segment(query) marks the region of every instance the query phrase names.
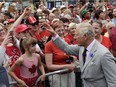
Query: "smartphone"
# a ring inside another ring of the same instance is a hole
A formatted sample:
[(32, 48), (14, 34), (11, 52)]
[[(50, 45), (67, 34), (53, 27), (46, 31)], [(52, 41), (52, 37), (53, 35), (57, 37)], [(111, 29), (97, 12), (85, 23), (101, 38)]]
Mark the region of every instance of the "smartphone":
[(13, 31), (9, 31), (10, 36), (13, 36)]
[(9, 36), (13, 36), (11, 37), (12, 39), (13, 40), (14, 31), (13, 33), (13, 31), (9, 31)]
[(46, 28), (45, 27), (41, 25), (41, 27), (40, 25), (41, 30), (46, 30)]

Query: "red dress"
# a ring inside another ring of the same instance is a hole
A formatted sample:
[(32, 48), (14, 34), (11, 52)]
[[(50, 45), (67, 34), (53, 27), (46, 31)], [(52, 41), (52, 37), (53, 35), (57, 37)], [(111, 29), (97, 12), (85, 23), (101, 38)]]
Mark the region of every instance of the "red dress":
[[(22, 56), (21, 57), (23, 58), (23, 62), (21, 66), (20, 67), (20, 79), (21, 79), (26, 83), (28, 87), (33, 87), (34, 86), (36, 81), (39, 76), (37, 71), (38, 63), (38, 58), (35, 54), (33, 57), (34, 60), (32, 61), (30, 61), (26, 58), (28, 57)], [(42, 87), (42, 83), (40, 81), (39, 84), (38, 83), (37, 87)]]

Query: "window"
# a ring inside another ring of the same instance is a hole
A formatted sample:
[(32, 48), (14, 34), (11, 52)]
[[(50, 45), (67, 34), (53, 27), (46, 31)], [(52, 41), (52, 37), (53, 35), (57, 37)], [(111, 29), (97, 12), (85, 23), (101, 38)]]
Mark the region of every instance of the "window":
[(62, 1), (56, 1), (55, 3), (55, 7), (58, 8), (60, 7), (62, 3), (60, 2)]

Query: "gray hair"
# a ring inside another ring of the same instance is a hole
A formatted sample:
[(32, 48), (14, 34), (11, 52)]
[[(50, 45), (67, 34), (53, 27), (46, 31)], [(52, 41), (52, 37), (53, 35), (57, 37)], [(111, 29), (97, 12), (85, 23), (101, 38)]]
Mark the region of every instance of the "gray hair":
[(112, 22), (108, 22), (106, 25), (106, 29), (109, 30), (109, 27), (115, 27), (115, 24)]
[(75, 23), (70, 23), (68, 29), (73, 28), (71, 27), (78, 25)]
[(94, 38), (95, 37), (95, 33), (93, 29), (91, 24), (87, 23), (80, 23), (77, 25), (77, 29), (79, 29), (79, 34), (82, 35), (86, 34), (90, 37)]

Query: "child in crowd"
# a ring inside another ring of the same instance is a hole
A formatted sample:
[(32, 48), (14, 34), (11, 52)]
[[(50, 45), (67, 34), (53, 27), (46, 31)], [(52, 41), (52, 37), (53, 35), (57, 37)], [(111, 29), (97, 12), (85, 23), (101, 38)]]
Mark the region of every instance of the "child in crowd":
[[(38, 66), (41, 72), (42, 72), (41, 81), (43, 81), (45, 77), (45, 73), (41, 60), (40, 55), (39, 55), (35, 53), (36, 49), (36, 41), (35, 39), (31, 37), (26, 37), (28, 38), (23, 39), (20, 47), (22, 54), (22, 56), (18, 59), (17, 60), (14, 64), (9, 71), (9, 73), (11, 76), (12, 77), (16, 80), (19, 86), (24, 87), (33, 87), (38, 77), (39, 76), (37, 72), (37, 70)], [(20, 79), (16, 76), (14, 72), (15, 70), (19, 65), (20, 67)], [(42, 84), (39, 84), (38, 87), (42, 87)]]

